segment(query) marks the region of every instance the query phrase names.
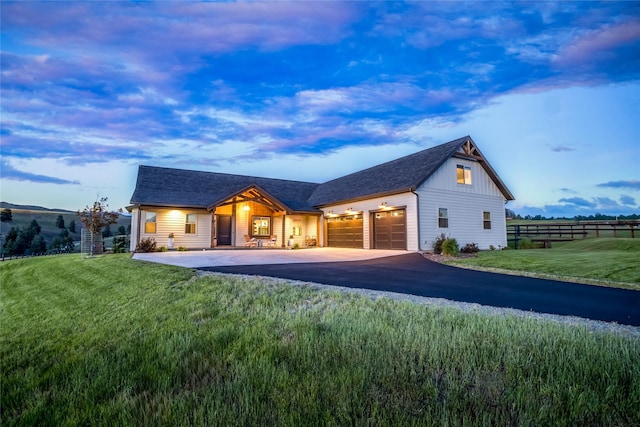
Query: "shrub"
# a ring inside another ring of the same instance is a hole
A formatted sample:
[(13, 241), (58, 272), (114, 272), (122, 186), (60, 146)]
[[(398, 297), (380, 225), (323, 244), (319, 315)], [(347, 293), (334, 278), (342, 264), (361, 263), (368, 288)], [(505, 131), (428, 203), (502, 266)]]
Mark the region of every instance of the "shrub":
[(460, 252), (469, 254), (470, 253), (477, 253), (479, 250), (479, 248), (477, 244), (475, 243), (467, 243), (464, 247), (460, 249)]
[(128, 239), (126, 236), (122, 235), (113, 238), (113, 244), (112, 242), (113, 249), (113, 253), (123, 253), (127, 251), (128, 243)]
[(491, 244), (489, 247), (490, 252), (491, 251), (495, 251), (496, 250), (495, 246)]
[(455, 238), (446, 238), (442, 244), (442, 254), (446, 256), (457, 256), (459, 252), (459, 246)]
[(519, 241), (518, 248), (521, 249), (533, 249), (535, 248), (535, 244), (530, 239), (526, 238)]
[(156, 242), (154, 238), (150, 237), (151, 238), (146, 238), (141, 240), (136, 247), (136, 252), (152, 252), (156, 250)]
[(168, 251), (168, 247), (166, 246), (160, 246), (158, 249), (159, 252), (166, 252)]
[(433, 246), (433, 252), (436, 254), (441, 254), (442, 252), (442, 247), (443, 243), (447, 238), (445, 234), (441, 232), (440, 236), (437, 236), (434, 241)]
[(179, 246), (177, 249), (177, 251), (188, 251), (188, 248), (183, 246)]

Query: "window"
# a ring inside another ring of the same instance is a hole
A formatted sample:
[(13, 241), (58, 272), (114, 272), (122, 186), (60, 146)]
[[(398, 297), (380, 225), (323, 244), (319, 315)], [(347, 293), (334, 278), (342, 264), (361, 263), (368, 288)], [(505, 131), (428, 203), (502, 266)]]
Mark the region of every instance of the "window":
[(438, 226), (441, 228), (448, 228), (448, 209), (444, 208), (439, 208), (438, 213)]
[(456, 170), (457, 183), (459, 184), (470, 185), (472, 184), (471, 173), (471, 169), (469, 166), (457, 165)]
[(157, 216), (156, 212), (151, 212), (147, 211), (146, 213), (145, 211), (145, 226), (144, 231), (145, 233), (154, 234), (156, 233), (156, 220)]
[(195, 214), (187, 214), (186, 217), (185, 230), (185, 234), (194, 234), (196, 233), (196, 229), (197, 215)]
[(253, 216), (252, 219), (252, 236), (270, 236), (271, 234), (270, 228), (271, 224), (271, 217)]
[(491, 217), (490, 212), (485, 212), (487, 211), (483, 212), (483, 228), (486, 230), (490, 230), (491, 228)]

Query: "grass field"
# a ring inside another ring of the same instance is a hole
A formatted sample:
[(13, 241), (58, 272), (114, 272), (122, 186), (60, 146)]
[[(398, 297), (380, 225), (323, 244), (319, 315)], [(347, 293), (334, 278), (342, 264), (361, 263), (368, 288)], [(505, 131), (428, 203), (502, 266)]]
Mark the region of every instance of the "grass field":
[(480, 252), (476, 258), (455, 259), (449, 262), (454, 265), (478, 267), (548, 275), (560, 279), (570, 279), (574, 278), (585, 279), (589, 282), (611, 286), (623, 287), (640, 290), (640, 238), (632, 239), (618, 238), (581, 239), (571, 242), (554, 243), (551, 249), (509, 250)]
[(329, 425), (488, 425), (618, 426), (640, 425), (640, 339), (549, 322), (505, 316), (490, 316), (343, 293), (319, 291), (272, 280), (248, 279), (220, 275), (197, 277), (192, 270), (135, 261), (123, 254), (90, 258), (68, 255), (12, 261), (0, 264), (0, 340), (2, 425), (267, 425), (300, 426)]

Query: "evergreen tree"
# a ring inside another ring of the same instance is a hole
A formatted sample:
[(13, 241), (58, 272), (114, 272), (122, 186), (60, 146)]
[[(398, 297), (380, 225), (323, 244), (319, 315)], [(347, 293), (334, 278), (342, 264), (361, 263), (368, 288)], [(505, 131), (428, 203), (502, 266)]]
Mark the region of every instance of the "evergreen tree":
[(76, 233), (76, 224), (74, 220), (71, 220), (69, 224), (69, 228), (68, 228), (70, 232), (75, 233)]
[(0, 218), (1, 222), (8, 222), (12, 221), (12, 213), (11, 209), (7, 208), (4, 208), (0, 213)]
[(36, 219), (33, 219), (30, 224), (30, 226), (29, 228), (34, 230), (34, 235), (38, 234), (41, 232), (41, 228)]
[(112, 232), (109, 225), (108, 225), (104, 227), (102, 231), (102, 236), (104, 237), (108, 237), (112, 236)]
[(127, 235), (126, 230), (124, 226), (120, 226), (119, 225), (117, 234), (120, 235)]
[(47, 250), (46, 243), (42, 236), (38, 234), (34, 238), (31, 243), (30, 248), (30, 253), (33, 254), (42, 254), (46, 253)]
[(15, 227), (11, 227), (10, 231), (7, 234), (6, 239), (3, 245), (4, 253), (11, 256), (16, 254), (16, 242), (18, 235), (18, 231), (19, 229)]
[(62, 229), (66, 228), (65, 227), (64, 219), (62, 215), (58, 215), (58, 216), (56, 220), (56, 227)]

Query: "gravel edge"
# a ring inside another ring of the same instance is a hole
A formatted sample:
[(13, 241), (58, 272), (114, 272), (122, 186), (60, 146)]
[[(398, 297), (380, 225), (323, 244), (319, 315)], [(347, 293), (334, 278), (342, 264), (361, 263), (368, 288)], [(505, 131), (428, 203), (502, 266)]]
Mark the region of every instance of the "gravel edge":
[(354, 288), (285, 279), (265, 276), (211, 272), (196, 270), (199, 276), (215, 275), (222, 276), (230, 275), (250, 279), (257, 279), (273, 284), (283, 284), (295, 286), (306, 286), (316, 290), (326, 290), (360, 294), (372, 299), (387, 298), (399, 301), (404, 301), (426, 306), (432, 306), (454, 308), (466, 313), (477, 313), (490, 316), (511, 316), (522, 318), (550, 321), (563, 325), (584, 327), (595, 333), (612, 333), (634, 339), (640, 339), (640, 327), (588, 319), (574, 316), (565, 316), (500, 307), (488, 306), (475, 303), (468, 303), (439, 298), (424, 297), (415, 295), (365, 289), (361, 288)]

